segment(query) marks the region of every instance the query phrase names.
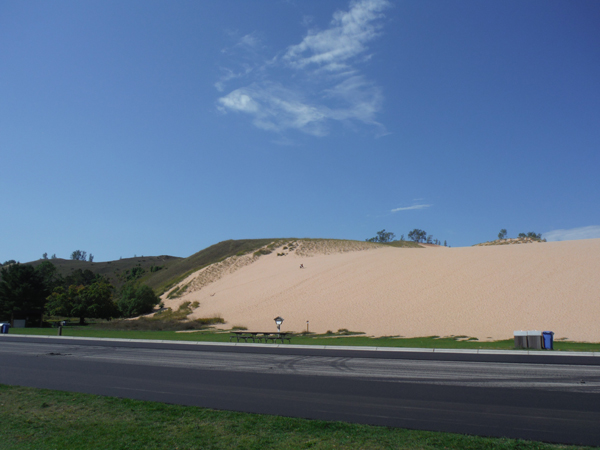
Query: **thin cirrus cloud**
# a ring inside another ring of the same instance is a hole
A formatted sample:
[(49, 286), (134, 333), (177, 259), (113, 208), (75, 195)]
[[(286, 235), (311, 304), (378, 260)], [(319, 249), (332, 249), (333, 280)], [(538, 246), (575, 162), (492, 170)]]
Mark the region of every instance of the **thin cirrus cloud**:
[(381, 34), (383, 11), (390, 6), (388, 0), (360, 0), (351, 2), (348, 10), (335, 12), (328, 28), (323, 30), (310, 29), (300, 43), (291, 45), (275, 56), (270, 58), (259, 54), (266, 46), (253, 34), (242, 37), (229, 53), (238, 56), (235, 62), (237, 69), (223, 68), (223, 75), (214, 85), (222, 93), (228, 84), (234, 81), (243, 84), (217, 100), (217, 108), (224, 113), (242, 113), (249, 116), (254, 126), (264, 130), (280, 133), (292, 129), (316, 136), (323, 136), (329, 134), (329, 124), (334, 121), (350, 124), (357, 122), (375, 127), (377, 135), (385, 134), (385, 129), (375, 118), (382, 107), (383, 99), (380, 87), (360, 73), (359, 66), (370, 59), (368, 44)]
[(549, 241), (577, 240), (580, 239), (589, 239), (600, 238), (600, 226), (587, 226), (583, 227), (568, 229), (558, 229), (543, 233), (543, 237)]
[(393, 213), (401, 211), (414, 210), (419, 210), (428, 208), (432, 205), (426, 204), (418, 204), (420, 205), (415, 205), (406, 207), (402, 207), (393, 209), (390, 211)]

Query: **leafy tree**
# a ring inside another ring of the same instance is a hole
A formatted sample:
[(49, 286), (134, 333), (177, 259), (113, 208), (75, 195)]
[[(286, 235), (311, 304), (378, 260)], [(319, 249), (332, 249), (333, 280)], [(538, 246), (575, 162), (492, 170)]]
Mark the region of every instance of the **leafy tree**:
[(523, 238), (531, 238), (537, 240), (541, 240), (542, 236), (542, 234), (537, 234), (534, 232), (530, 232), (526, 233), (520, 233), (519, 232), (518, 237)]
[(8, 319), (13, 311), (18, 310), (24, 311), (25, 310), (43, 308), (49, 292), (48, 288), (44, 281), (44, 277), (41, 271), (37, 271), (30, 265), (22, 265), (18, 263), (14, 263), (0, 270), (0, 318), (4, 319)]
[(417, 229), (415, 229), (408, 233), (408, 238), (413, 241), (418, 243), (424, 241), (427, 235), (427, 233), (423, 230)]
[(43, 253), (42, 258), (42, 259), (46, 260), (48, 259), (48, 255), (47, 252)]
[(118, 311), (112, 297), (113, 286), (103, 280), (100, 280), (88, 286), (78, 285), (71, 285), (67, 288), (61, 287), (56, 288), (48, 298), (46, 309), (50, 315), (54, 315), (72, 317), (78, 317), (81, 325), (85, 324), (85, 318), (97, 318), (110, 319), (117, 316)]
[(83, 270), (81, 269), (77, 269), (67, 276), (65, 278), (64, 282), (65, 286), (76, 285), (80, 285), (87, 286), (92, 284), (100, 279), (104, 279), (101, 276), (94, 274), (91, 270), (87, 269)]
[(391, 232), (386, 232), (384, 228), (383, 230), (377, 232), (377, 236), (369, 239), (366, 239), (367, 242), (375, 242), (384, 243), (393, 241), (395, 237), (395, 234)]
[(3, 265), (5, 266), (8, 265), (15, 264), (18, 262), (14, 260), (8, 260), (6, 261), (5, 261)]
[(498, 235), (498, 239), (500, 239), (501, 240), (506, 238), (507, 234), (507, 230), (505, 229), (501, 229), (499, 234)]
[(433, 243), (432, 242), (433, 237), (432, 235), (428, 235), (427, 238), (426, 242), (429, 244)]
[(447, 242), (445, 239), (444, 244), (444, 246), (447, 246)]
[(156, 296), (154, 292), (150, 287), (145, 285), (136, 286), (130, 283), (124, 286), (122, 290), (121, 295), (117, 303), (119, 310), (124, 317), (133, 317), (152, 312), (153, 308), (160, 303), (160, 298)]
[(93, 262), (94, 258), (94, 257), (90, 252), (89, 258), (88, 256), (88, 261), (91, 262)]
[(132, 269), (128, 270), (125, 271), (126, 279), (128, 281), (133, 281), (139, 279), (145, 272), (145, 270), (141, 267), (133, 267)]
[(51, 259), (57, 259), (56, 253), (55, 255), (54, 253), (51, 257)]
[(87, 253), (87, 252), (79, 250), (74, 250), (71, 255), (71, 259), (74, 260), (86, 261)]
[(57, 287), (65, 282), (57, 271), (56, 267), (49, 261), (44, 261), (38, 265), (34, 270), (41, 276), (44, 283), (49, 294)]

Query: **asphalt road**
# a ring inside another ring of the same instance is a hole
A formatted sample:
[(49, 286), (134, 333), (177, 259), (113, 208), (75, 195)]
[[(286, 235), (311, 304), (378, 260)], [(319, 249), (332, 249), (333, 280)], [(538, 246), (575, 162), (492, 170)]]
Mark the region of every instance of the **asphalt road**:
[(173, 343), (159, 344), (139, 342), (104, 342), (100, 340), (42, 339), (3, 336), (0, 340), (0, 383), (45, 388), (240, 411), (438, 431), (516, 438), (584, 445), (600, 445), (600, 357), (561, 357), (555, 354), (546, 356), (447, 354), (360, 351), (262, 347), (185, 345)]

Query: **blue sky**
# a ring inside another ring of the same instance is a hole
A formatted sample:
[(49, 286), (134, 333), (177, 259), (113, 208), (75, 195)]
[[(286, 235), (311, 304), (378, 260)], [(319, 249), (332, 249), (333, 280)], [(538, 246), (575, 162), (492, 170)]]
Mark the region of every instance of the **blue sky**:
[(140, 255), (188, 255), (224, 239), (271, 237), (320, 237), (364, 240), (383, 228), (400, 236), (417, 227), (456, 248), (494, 239), (502, 227), (512, 236), (533, 230), (552, 240), (600, 237), (600, 3), (596, 1), (326, 1), (36, 1), (0, 1), (0, 260), (34, 261), (45, 252), (66, 258), (77, 248), (94, 254), (97, 261)]

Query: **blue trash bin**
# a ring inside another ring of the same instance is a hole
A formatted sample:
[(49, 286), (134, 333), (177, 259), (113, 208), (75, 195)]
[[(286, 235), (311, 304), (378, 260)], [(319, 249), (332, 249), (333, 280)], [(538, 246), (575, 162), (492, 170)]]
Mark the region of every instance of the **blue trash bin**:
[(545, 331), (542, 333), (544, 349), (551, 350), (553, 350), (553, 340), (554, 332), (550, 331)]
[(9, 323), (4, 323), (0, 324), (0, 333), (4, 334), (8, 334), (9, 333), (10, 325)]

